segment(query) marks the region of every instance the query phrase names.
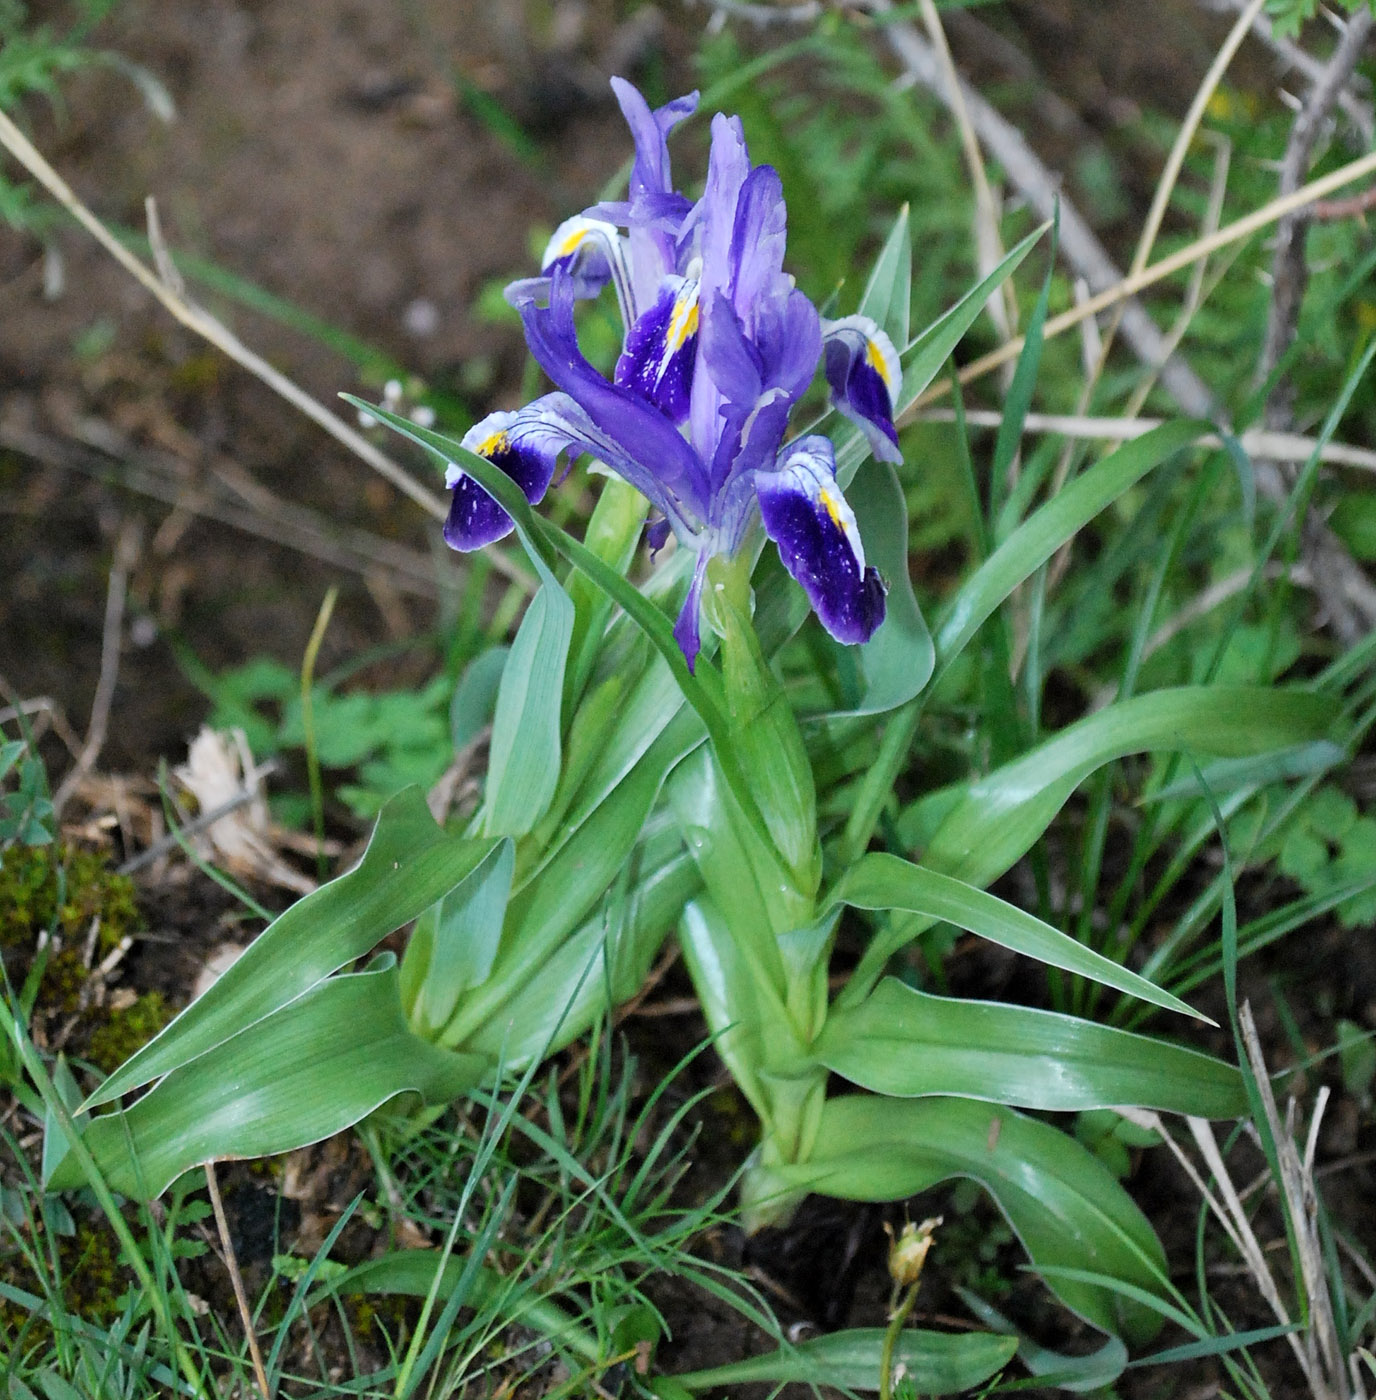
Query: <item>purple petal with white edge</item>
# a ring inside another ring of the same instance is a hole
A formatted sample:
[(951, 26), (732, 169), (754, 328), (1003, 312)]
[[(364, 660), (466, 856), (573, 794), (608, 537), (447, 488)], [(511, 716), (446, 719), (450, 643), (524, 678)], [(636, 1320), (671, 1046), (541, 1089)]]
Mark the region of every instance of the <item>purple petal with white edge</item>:
[(707, 473), (702, 463), (669, 419), (630, 390), (610, 383), (589, 364), (579, 351), (574, 324), (572, 292), (565, 279), (557, 274), (552, 281), (549, 307), (540, 307), (531, 299), (518, 304), (531, 354), (560, 389), (573, 398), (596, 430), (603, 445), (592, 448), (607, 466), (635, 486), (666, 515), (690, 532), (707, 519)]
[[(558, 413), (563, 395), (551, 395), (514, 412), (500, 411), (488, 415), (466, 433), (460, 444), (498, 467), (518, 485), (529, 502), (536, 504), (547, 491), (560, 453), (579, 444)], [(510, 516), (482, 486), (460, 467), (451, 463), (446, 471), (446, 485), (453, 493), (449, 512), (443, 528), (444, 539), (453, 548), (464, 552), (475, 550), (506, 536), (514, 526)]]
[(707, 552), (699, 553), (685, 601), (673, 628), (673, 635), (685, 657), (690, 673), (695, 670), (695, 663), (701, 647), (701, 596), (708, 557)]
[(698, 340), (699, 316), (697, 278), (671, 277), (664, 279), (654, 305), (639, 318), (628, 332), (625, 348), (616, 366), (615, 384), (634, 390), (678, 425), (687, 418)]
[(812, 434), (793, 442), (775, 470), (756, 472), (755, 484), (765, 531), (776, 544), (786, 569), (802, 586), (824, 626), (838, 641), (852, 645), (868, 641), (884, 618), (886, 589), (876, 569), (865, 566), (863, 548), (853, 514), (836, 484), (833, 448), (828, 439)]
[(862, 429), (877, 460), (901, 462), (894, 413), (901, 376), (900, 360), (890, 338), (868, 317), (857, 315), (822, 324), (826, 374), (835, 406)]

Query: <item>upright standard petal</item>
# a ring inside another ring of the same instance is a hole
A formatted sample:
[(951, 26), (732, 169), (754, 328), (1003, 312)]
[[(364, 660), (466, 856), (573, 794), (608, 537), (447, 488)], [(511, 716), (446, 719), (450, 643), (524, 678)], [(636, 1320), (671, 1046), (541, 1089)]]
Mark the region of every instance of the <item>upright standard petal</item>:
[(629, 192), (632, 203), (642, 194), (664, 194), (673, 192), (666, 138), (672, 128), (696, 110), (698, 99), (696, 91), (676, 99), (653, 111), (637, 88), (621, 77), (611, 77), (611, 86), (632, 135), (636, 153), (629, 184)]
[(759, 471), (754, 478), (765, 531), (776, 544), (786, 569), (801, 585), (826, 629), (840, 642), (851, 644), (866, 642), (884, 619), (886, 589), (877, 571), (865, 564), (863, 548), (853, 514), (836, 484), (833, 449), (829, 439), (812, 434), (791, 444), (774, 470)]
[(869, 317), (857, 315), (823, 323), (822, 329), (825, 354), (825, 370), (835, 406), (862, 429), (877, 460), (901, 462), (894, 416), (901, 377), (900, 359), (889, 337)]

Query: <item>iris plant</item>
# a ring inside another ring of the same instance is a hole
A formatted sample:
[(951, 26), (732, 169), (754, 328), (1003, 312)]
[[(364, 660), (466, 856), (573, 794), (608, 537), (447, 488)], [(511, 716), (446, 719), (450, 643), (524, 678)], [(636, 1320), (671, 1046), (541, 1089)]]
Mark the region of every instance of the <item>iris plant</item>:
[[(611, 80), (637, 151), (625, 201), (596, 205), (557, 229), (543, 259), (542, 276), (512, 283), (506, 295), (520, 313), (531, 352), (558, 389), (518, 410), (492, 413), (470, 429), (462, 445), (493, 462), (514, 480), (533, 504), (546, 493), (561, 454), (593, 457), (639, 490), (657, 511), (646, 533), (654, 549), (672, 534), (698, 558), (675, 633), (691, 667), (700, 648), (700, 599), (708, 560), (740, 553), (757, 511), (765, 531), (830, 633), (844, 643), (866, 642), (885, 616), (885, 584), (866, 560), (854, 516), (837, 483), (832, 443), (816, 433), (785, 441), (789, 417), (823, 360), (834, 404), (861, 427), (878, 458), (899, 460), (893, 414), (900, 369), (891, 340), (866, 316), (827, 322), (783, 270), (786, 215), (779, 176), (771, 166), (751, 166), (739, 118), (713, 117), (706, 188), (695, 204), (672, 187), (666, 136), (698, 103), (694, 93), (653, 111), (630, 82)], [(452, 464), (446, 481), (454, 493), (444, 537), (457, 550), (474, 550), (508, 533), (510, 517), (472, 477)], [(576, 340), (574, 302), (598, 294), (612, 284), (625, 326), (623, 349), (610, 381), (586, 361)]]

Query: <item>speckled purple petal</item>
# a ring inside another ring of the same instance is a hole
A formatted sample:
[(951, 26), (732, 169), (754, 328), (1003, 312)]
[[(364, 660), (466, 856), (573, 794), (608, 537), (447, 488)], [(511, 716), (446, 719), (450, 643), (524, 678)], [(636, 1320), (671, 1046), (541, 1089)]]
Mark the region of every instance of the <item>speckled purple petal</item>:
[(886, 590), (877, 570), (866, 566), (855, 518), (836, 484), (833, 449), (828, 439), (813, 434), (792, 444), (775, 469), (755, 473), (756, 492), (766, 533), (776, 544), (786, 569), (801, 585), (826, 629), (840, 642), (853, 644), (866, 642), (884, 619)]
[(574, 399), (602, 435), (615, 446), (613, 456), (601, 456), (608, 466), (632, 483), (667, 515), (696, 529), (706, 519), (708, 499), (706, 468), (670, 420), (631, 390), (610, 383), (589, 364), (578, 347), (573, 318), (573, 300), (565, 279), (555, 276), (547, 308), (528, 300), (518, 305), (531, 353), (556, 385)]
[[(461, 445), (495, 464), (520, 487), (529, 502), (536, 504), (547, 491), (560, 453), (579, 444), (558, 411), (564, 407), (562, 395), (553, 395), (513, 412), (501, 411), (488, 415), (467, 432)], [(452, 548), (465, 552), (475, 550), (506, 536), (514, 526), (510, 516), (480, 484), (455, 464), (449, 465), (445, 482), (452, 492), (451, 506), (443, 528), (444, 539)]]
[(624, 350), (615, 369), (615, 384), (635, 391), (677, 425), (687, 418), (697, 353), (699, 317), (697, 280), (674, 276), (663, 279), (657, 301), (630, 327)]
[(822, 325), (826, 373), (834, 405), (862, 429), (877, 460), (901, 462), (894, 419), (895, 398), (901, 375), (898, 357), (891, 340), (870, 318), (856, 315)]

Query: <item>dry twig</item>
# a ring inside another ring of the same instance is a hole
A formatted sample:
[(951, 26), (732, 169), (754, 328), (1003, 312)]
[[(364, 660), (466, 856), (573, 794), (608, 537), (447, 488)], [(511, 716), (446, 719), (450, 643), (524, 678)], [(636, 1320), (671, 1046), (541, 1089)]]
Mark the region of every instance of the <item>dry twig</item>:
[(101, 663), (85, 741), (73, 767), (65, 776), (53, 796), (54, 822), (60, 820), (62, 810), (75, 788), (94, 766), (104, 745), (118, 676), (128, 577), (137, 557), (141, 533), (135, 521), (127, 521), (121, 529), (115, 548), (109, 580), (102, 638)]
[(250, 1352), (256, 1380), (263, 1400), (271, 1400), (271, 1393), (253, 1322), (252, 1314), (230, 1235), (218, 1185), (214, 1163), (208, 1160), (204, 1165), (207, 1187), (223, 1251), (223, 1259), (230, 1277)]

